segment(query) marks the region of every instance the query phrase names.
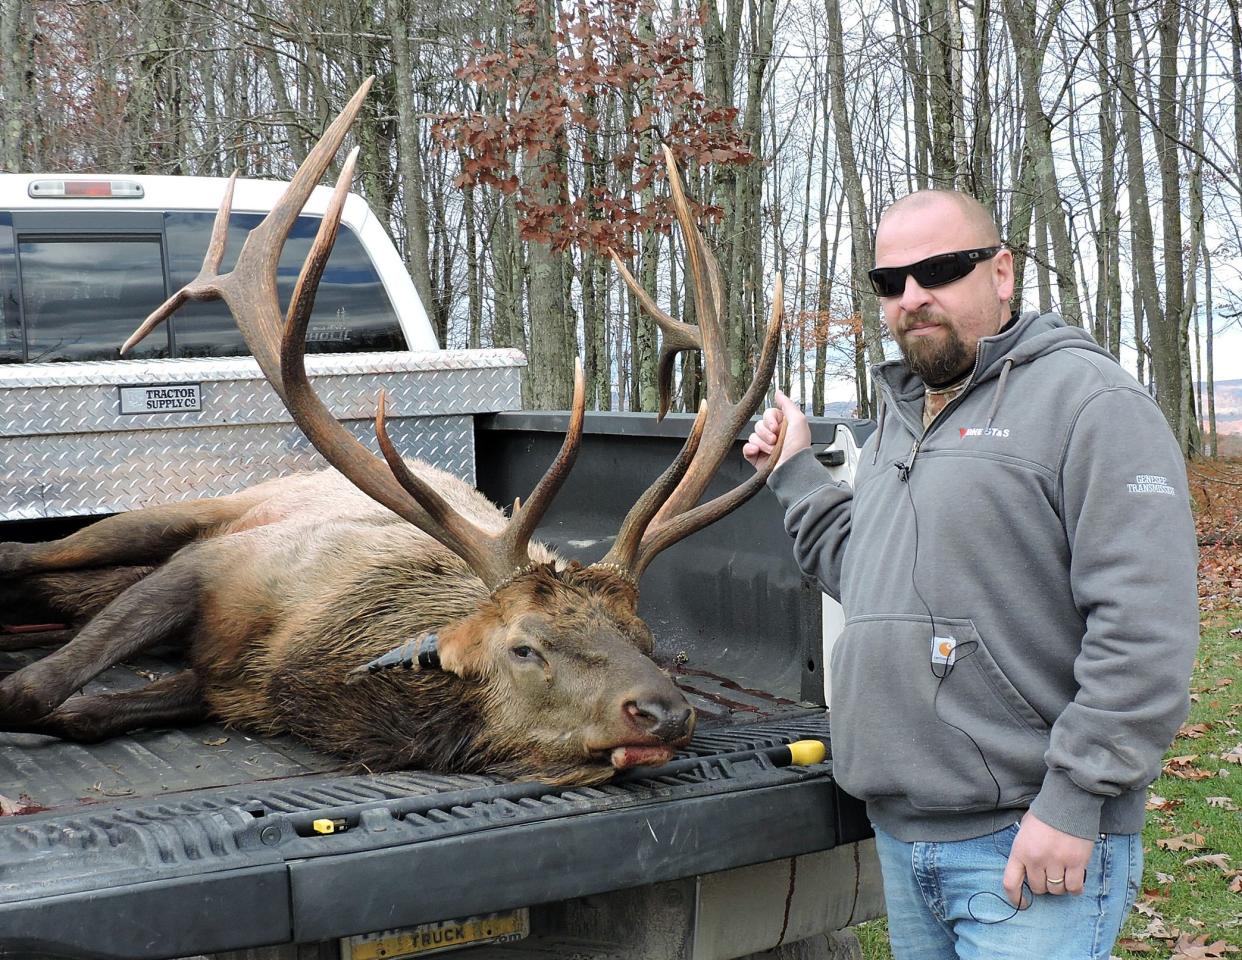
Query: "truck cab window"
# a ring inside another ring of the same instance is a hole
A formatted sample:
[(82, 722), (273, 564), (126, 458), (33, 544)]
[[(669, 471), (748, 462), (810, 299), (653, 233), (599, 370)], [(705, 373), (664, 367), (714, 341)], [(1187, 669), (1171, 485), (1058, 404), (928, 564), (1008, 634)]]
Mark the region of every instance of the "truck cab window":
[[(343, 224), (319, 286), (307, 337), (307, 353), (330, 353), (405, 349), (399, 323), (381, 281), (357, 236)], [(235, 356), (249, 353), (223, 303), (186, 303), (173, 319), (178, 356)], [(214, 214), (202, 212), (168, 212), (164, 217), (173, 290), (196, 277), (210, 238)], [(300, 216), (292, 229), (278, 265), (278, 287), (282, 309), (286, 308), (301, 267), (321, 222), (316, 217)], [(231, 269), (246, 236), (262, 219), (258, 214), (233, 214), (230, 218), (228, 239), (221, 271)]]
[(24, 359), (24, 352), (16, 278), (14, 241), (10, 215), (0, 212), (0, 363), (21, 363)]
[[(118, 359), (120, 345), (145, 317), (165, 299), (161, 247), (159, 237), (35, 237), (24, 235), (17, 244), (22, 276), (22, 312), (25, 324), (27, 359), (31, 362), (104, 360)], [(133, 358), (169, 357), (169, 332), (156, 331), (133, 350)]]

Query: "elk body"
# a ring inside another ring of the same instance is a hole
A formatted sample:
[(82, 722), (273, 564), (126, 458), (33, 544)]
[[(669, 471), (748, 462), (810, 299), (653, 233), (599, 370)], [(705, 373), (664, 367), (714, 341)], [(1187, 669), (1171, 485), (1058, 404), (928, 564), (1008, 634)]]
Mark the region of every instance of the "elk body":
[[(346, 160), (328, 213), (282, 322), (275, 290), (275, 264), (288, 229), (339, 146), (370, 84), (366, 84), (324, 135), (268, 218), (250, 234), (231, 274), (217, 274), (232, 191), (226, 196), (201, 275), (157, 310), (131, 339), (128, 347), (190, 298), (227, 301), (256, 359), (301, 428), (335, 469), (262, 483), (232, 496), (120, 514), (50, 544), (0, 544), (0, 616), (38, 609), (73, 626), (63, 646), (0, 681), (0, 729), (91, 742), (140, 727), (199, 722), (209, 715), (257, 732), (290, 734), (373, 771), (404, 767), (537, 778), (558, 783), (599, 781), (626, 767), (665, 761), (693, 733), (694, 711), (651, 658), (652, 635), (637, 614), (638, 579), (654, 554), (733, 509), (763, 485), (766, 473), (707, 504), (695, 506), (716, 468), (763, 395), (774, 364), (780, 293), (754, 380), (740, 402), (732, 403), (722, 339), (719, 270), (693, 224), (669, 156), (671, 185), (695, 286), (700, 327), (676, 323), (636, 289), (666, 332), (660, 369), (663, 412), (675, 350), (702, 347), (709, 393), (681, 454), (632, 508), (606, 558), (587, 567), (566, 560), (529, 538), (571, 466), (581, 438), (585, 389), (578, 369), (571, 423), (562, 450), (524, 505), (516, 502), (510, 517), (462, 481), (421, 462), (403, 460), (386, 436), (382, 396), (375, 426), (384, 460), (378, 459), (331, 418), (308, 384), (301, 352), (316, 283), (333, 241), (357, 151)], [(187, 668), (133, 692), (88, 696), (73, 694), (105, 668), (160, 642), (181, 644)]]

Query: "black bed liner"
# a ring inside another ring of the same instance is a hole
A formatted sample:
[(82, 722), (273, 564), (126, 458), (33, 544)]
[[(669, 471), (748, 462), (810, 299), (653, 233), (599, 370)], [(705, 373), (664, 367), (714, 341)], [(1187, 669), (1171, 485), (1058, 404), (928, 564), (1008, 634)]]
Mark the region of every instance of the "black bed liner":
[[(828, 738), (824, 711), (803, 711), (755, 724), (706, 728), (672, 764), (602, 785), (563, 790), (484, 777), (397, 773), (375, 776), (304, 776), (39, 812), (0, 819), (0, 954), (15, 956), (165, 957), (286, 942), (308, 942), (625, 888), (828, 848), (866, 835), (865, 819), (835, 789), (828, 764), (778, 768), (761, 749), (800, 738)], [(346, 821), (344, 832), (317, 835), (311, 823), (321, 817)]]
[[(829, 761), (808, 767), (777, 767), (762, 750), (797, 738), (829, 739), (824, 701), (819, 589), (794, 568), (775, 498), (764, 495), (659, 557), (644, 579), (640, 611), (656, 637), (657, 655), (700, 715), (693, 743), (667, 766), (590, 788), (556, 789), (477, 776), (444, 776), (418, 772), (347, 776), (336, 760), (312, 752), (288, 737), (257, 737), (209, 723), (186, 729), (145, 731), (86, 747), (31, 735), (0, 734), (0, 791), (21, 813), (0, 818), (0, 957), (166, 958), (293, 942), (302, 943), (616, 890), (827, 849), (871, 834), (859, 804), (836, 790)], [(622, 415), (602, 432), (589, 424), (578, 464), (536, 535), (588, 563), (602, 555), (627, 508), (674, 456), (690, 420), (673, 416), (656, 428)], [(564, 419), (552, 413), (490, 417), (476, 426), (478, 486), (498, 503), (526, 496), (558, 447)], [(177, 668), (175, 654), (156, 651), (97, 677), (87, 693), (133, 688)], [(738, 454), (725, 464), (708, 497), (747, 476)], [(16, 668), (44, 651), (0, 652), (0, 674)], [(345, 831), (321, 836), (310, 825), (319, 817), (345, 821)], [(835, 424), (816, 424), (815, 439), (828, 442)]]

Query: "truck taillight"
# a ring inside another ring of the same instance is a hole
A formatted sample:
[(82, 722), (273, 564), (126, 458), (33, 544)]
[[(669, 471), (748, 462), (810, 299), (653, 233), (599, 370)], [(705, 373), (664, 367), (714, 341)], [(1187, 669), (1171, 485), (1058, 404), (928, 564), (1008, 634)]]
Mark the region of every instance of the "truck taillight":
[(42, 179), (33, 181), (29, 184), (28, 195), (32, 198), (118, 198), (139, 199), (144, 196), (144, 188), (139, 182), (120, 180), (82, 180)]

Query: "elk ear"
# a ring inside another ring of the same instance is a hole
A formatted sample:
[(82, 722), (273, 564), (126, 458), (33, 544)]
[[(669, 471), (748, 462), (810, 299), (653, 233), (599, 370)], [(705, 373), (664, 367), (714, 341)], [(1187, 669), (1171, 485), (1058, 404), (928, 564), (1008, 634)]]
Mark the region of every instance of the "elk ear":
[(485, 645), (483, 641), (484, 631), (480, 629), (479, 624), (472, 622), (472, 617), (444, 628), (439, 634), (438, 649), (440, 669), (453, 673), (464, 678), (475, 678), (485, 674)]

